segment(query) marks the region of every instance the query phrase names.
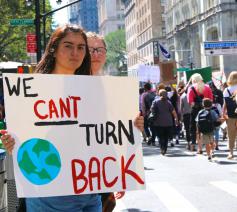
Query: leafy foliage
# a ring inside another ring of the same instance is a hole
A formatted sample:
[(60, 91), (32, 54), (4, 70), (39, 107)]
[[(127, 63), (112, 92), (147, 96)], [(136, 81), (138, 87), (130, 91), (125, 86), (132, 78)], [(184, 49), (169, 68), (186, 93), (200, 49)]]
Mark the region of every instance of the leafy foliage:
[(109, 33), (106, 37), (105, 35), (105, 40), (107, 47), (107, 58), (106, 65), (107, 67), (111, 66), (117, 69), (119, 73), (119, 75), (124, 75), (124, 71), (125, 73), (127, 71), (126, 54), (126, 49), (125, 34), (125, 30), (121, 29), (123, 30), (118, 30), (114, 32)]
[[(34, 1), (32, 1), (32, 5), (28, 7), (26, 5), (25, 0), (0, 0), (0, 15), (1, 13), (0, 20), (0, 61), (23, 61), (27, 59), (26, 48), (26, 33), (35, 33), (35, 26), (10, 26), (10, 19), (34, 19), (35, 17), (34, 5)], [(51, 30), (51, 18), (47, 21), (46, 28), (48, 34)], [(46, 11), (50, 11), (51, 9), (49, 2), (49, 0), (46, 0)], [(41, 11), (43, 11), (42, 9), (41, 7)]]

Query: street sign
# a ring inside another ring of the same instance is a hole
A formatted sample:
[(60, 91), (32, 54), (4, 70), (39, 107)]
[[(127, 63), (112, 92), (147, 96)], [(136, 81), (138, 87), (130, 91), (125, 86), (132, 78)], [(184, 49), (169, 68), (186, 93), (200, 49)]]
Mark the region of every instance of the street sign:
[(27, 43), (27, 53), (36, 53), (36, 49), (37, 49), (36, 43)]
[(236, 55), (237, 53), (237, 41), (211, 41), (209, 42), (204, 42), (204, 45), (205, 55), (209, 56), (224, 55)]
[(10, 21), (10, 25), (13, 26), (25, 25), (29, 26), (30, 25), (34, 25), (34, 19), (13, 19), (11, 20)]
[(27, 42), (34, 42), (35, 44), (36, 40), (36, 34), (27, 33), (27, 34), (26, 38)]
[(32, 33), (27, 33), (26, 38), (26, 48), (28, 56), (36, 55), (37, 49), (36, 39), (36, 35)]

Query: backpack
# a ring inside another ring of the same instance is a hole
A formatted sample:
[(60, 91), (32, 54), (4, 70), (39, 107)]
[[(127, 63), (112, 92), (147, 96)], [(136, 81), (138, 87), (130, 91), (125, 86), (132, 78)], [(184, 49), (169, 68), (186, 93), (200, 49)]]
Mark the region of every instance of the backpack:
[(235, 111), (237, 107), (237, 105), (234, 99), (233, 98), (233, 97), (228, 88), (227, 87), (227, 91), (229, 95), (229, 96), (224, 98), (225, 100), (227, 111), (227, 113), (228, 117), (233, 118), (237, 118), (237, 113), (235, 113)]
[(212, 118), (210, 110), (204, 109), (202, 110), (198, 113), (198, 119), (197, 124), (198, 128), (201, 133), (206, 134), (213, 132), (215, 127), (214, 126), (214, 122)]
[(193, 91), (195, 95), (194, 100), (194, 107), (202, 109), (200, 108), (203, 108), (202, 103), (202, 101), (204, 97), (203, 95), (198, 95), (198, 94), (194, 87), (192, 86), (191, 88)]
[(144, 99), (144, 102), (146, 111), (149, 111), (151, 107), (152, 103), (155, 98), (156, 94), (154, 92), (151, 92), (147, 93), (147, 94)]

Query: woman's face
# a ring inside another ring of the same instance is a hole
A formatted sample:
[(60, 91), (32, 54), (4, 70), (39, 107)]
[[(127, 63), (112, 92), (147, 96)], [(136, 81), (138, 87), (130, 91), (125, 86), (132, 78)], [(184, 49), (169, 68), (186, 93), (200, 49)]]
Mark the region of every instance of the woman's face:
[(98, 38), (90, 37), (88, 39), (88, 45), (91, 57), (91, 66), (92, 74), (94, 75), (98, 75), (99, 71), (101, 70), (105, 63), (106, 59), (106, 49), (102, 40)]
[(74, 74), (76, 69), (80, 67), (84, 59), (86, 52), (86, 43), (81, 34), (73, 32), (69, 32), (59, 43), (58, 47), (54, 55), (55, 59), (55, 68), (52, 73), (55, 74)]

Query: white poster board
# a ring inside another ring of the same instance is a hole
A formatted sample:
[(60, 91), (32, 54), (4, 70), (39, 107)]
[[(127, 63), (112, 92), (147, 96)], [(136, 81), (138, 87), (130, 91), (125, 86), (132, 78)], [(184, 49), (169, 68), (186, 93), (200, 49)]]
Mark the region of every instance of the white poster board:
[(138, 71), (138, 77), (140, 82), (144, 82), (159, 83), (160, 81), (160, 70), (159, 66), (143, 65), (139, 65), (138, 69), (137, 73)]
[(142, 155), (141, 139), (139, 131), (134, 127), (133, 122), (138, 113), (138, 83), (135, 78), (121, 77), (104, 77), (32, 74), (4, 74), (3, 78), (5, 102), (7, 129), (14, 137), (16, 142), (13, 153), (14, 168), (18, 197), (41, 197), (119, 191), (142, 189), (145, 187), (144, 170)]

